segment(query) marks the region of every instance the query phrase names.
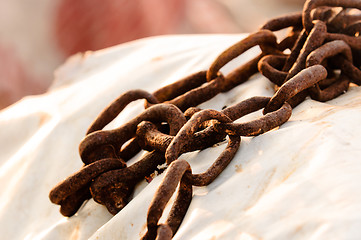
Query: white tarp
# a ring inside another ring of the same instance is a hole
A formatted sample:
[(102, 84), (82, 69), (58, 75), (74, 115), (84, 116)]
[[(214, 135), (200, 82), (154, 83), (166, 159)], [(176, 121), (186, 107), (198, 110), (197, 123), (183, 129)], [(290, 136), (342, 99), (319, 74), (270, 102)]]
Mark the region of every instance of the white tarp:
[[(240, 40), (245, 35), (191, 35), (157, 37), (132, 42), (101, 51), (74, 56), (58, 69), (54, 85), (49, 92), (41, 96), (29, 97), (0, 112), (0, 227), (1, 239), (137, 239), (144, 234), (146, 223), (146, 213), (151, 199), (163, 175), (158, 176), (149, 184), (143, 182), (138, 186), (131, 202), (115, 216), (110, 215), (104, 207), (90, 200), (72, 218), (65, 218), (59, 212), (59, 206), (52, 204), (48, 198), (49, 192), (54, 185), (80, 168), (82, 163), (78, 154), (78, 145), (90, 123), (107, 104), (127, 90), (139, 88), (152, 92), (160, 87), (197, 71), (207, 69), (217, 55), (232, 44)], [(361, 87), (352, 87), (347, 93), (329, 102), (321, 103), (309, 99), (294, 109), (291, 119), (278, 129), (253, 138), (242, 138), (241, 146), (232, 162), (214, 182), (206, 187), (194, 187), (194, 196), (186, 216), (174, 239), (358, 239), (361, 234), (361, 158)], [(218, 110), (252, 96), (271, 96), (273, 92), (270, 82), (260, 75), (256, 75), (246, 83), (224, 94), (219, 95), (201, 106)], [(225, 147), (224, 143), (204, 151), (189, 153), (181, 157), (189, 161), (195, 173), (205, 170)], [(118, 126), (143, 110), (143, 101), (139, 101), (127, 107), (108, 128)], [(258, 50), (253, 48), (238, 60), (243, 61), (255, 55)], [(239, 64), (232, 62), (224, 72)], [(261, 116), (260, 112), (249, 117)]]

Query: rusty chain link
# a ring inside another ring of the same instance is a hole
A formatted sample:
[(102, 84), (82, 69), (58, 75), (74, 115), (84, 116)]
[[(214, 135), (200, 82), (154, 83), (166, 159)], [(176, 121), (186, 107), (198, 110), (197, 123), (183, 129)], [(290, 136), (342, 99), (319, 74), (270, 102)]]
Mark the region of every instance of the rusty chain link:
[[(79, 146), (79, 152), (84, 165), (80, 170), (61, 182), (51, 190), (49, 197), (52, 202), (61, 206), (60, 212), (65, 216), (71, 216), (76, 213), (85, 200), (92, 198), (98, 203), (106, 206), (110, 213), (116, 214), (127, 204), (136, 184), (144, 179), (151, 180), (155, 173), (160, 173), (167, 167), (163, 180), (155, 194), (147, 213), (147, 231), (141, 239), (171, 239), (179, 227), (192, 199), (192, 186), (205, 186), (211, 183), (227, 166), (236, 154), (241, 142), (241, 136), (256, 136), (280, 126), (291, 118), (292, 110), (308, 96), (317, 101), (328, 101), (346, 92), (351, 84), (361, 85), (361, 37), (361, 14), (350, 10), (361, 9), (361, 0), (306, 0), (303, 12), (287, 15), (273, 19), (264, 24), (260, 29), (227, 49), (218, 56), (207, 71), (200, 71), (151, 93), (141, 90), (132, 90), (123, 94), (104, 109), (91, 125)], [(210, 109), (202, 110), (196, 106), (245, 82), (258, 71), (275, 84), (276, 93), (271, 97), (255, 96), (218, 111)], [(205, 149), (224, 140), (228, 134), (228, 144), (221, 154), (204, 173), (194, 174), (188, 162), (178, 158), (182, 153)], [(145, 99), (145, 110), (128, 122), (113, 130), (101, 130), (109, 123), (131, 102), (139, 99)], [(219, 71), (232, 60), (254, 46), (259, 46), (262, 53), (225, 76)], [(178, 187), (178, 194), (165, 223), (158, 223), (167, 203)], [(257, 119), (240, 123), (234, 121), (263, 108), (263, 116)], [(125, 162), (142, 150), (147, 151), (140, 159), (130, 166)], [(290, 29), (286, 37), (278, 41), (275, 32), (286, 28)]]

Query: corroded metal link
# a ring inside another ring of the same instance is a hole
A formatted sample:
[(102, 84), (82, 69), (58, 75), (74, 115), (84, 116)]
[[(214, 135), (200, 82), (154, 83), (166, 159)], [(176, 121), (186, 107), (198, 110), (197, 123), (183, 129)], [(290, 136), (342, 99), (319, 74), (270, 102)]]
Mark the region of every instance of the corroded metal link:
[(337, 81), (338, 77), (335, 73), (334, 71), (330, 71), (328, 68), (328, 74), (327, 78), (320, 81), (315, 85), (319, 86), (319, 88), (323, 90), (324, 89), (330, 86)]
[(69, 217), (75, 214), (81, 206), (83, 202), (91, 198), (91, 195), (89, 189), (89, 184), (70, 195), (60, 203), (60, 213), (64, 216)]
[(296, 13), (290, 14), (278, 17), (270, 20), (265, 23), (260, 29), (266, 29), (272, 31), (276, 31), (281, 30), (288, 27), (301, 27), (302, 25), (302, 12), (298, 12)]
[[(292, 108), (286, 101), (281, 108), (275, 111), (268, 113), (264, 116), (258, 119), (243, 123), (228, 123), (220, 124), (221, 127), (225, 128), (226, 132), (229, 134), (240, 136), (256, 136), (273, 129), (279, 126), (288, 121), (292, 113)], [(254, 111), (258, 110), (256, 107)]]
[(305, 68), (305, 63), (306, 59), (310, 52), (311, 52), (321, 46), (324, 41), (326, 36), (325, 35), (327, 32), (327, 28), (325, 23), (317, 20), (313, 28), (309, 34), (302, 49), (301, 49), (298, 57), (293, 65), (289, 71), (285, 81), (286, 81), (293, 77), (294, 76), (303, 69)]
[(168, 240), (172, 239), (173, 233), (171, 229), (168, 225), (164, 224), (159, 224), (158, 228), (157, 229), (157, 235), (156, 240)]
[(119, 159), (103, 159), (86, 166), (85, 166), (78, 171), (67, 178), (55, 186), (51, 191), (49, 195), (50, 201), (56, 204), (59, 204), (66, 198), (70, 195), (79, 190), (89, 183), (95, 178), (101, 174), (110, 170), (119, 169), (126, 167), (125, 162)]
[(187, 179), (185, 175), (185, 174), (190, 173), (191, 173), (191, 169), (190, 168), (185, 171), (185, 172), (180, 182), (177, 196), (172, 208), (171, 209), (168, 217), (166, 221), (166, 223), (171, 229), (174, 235), (176, 233), (187, 211), (192, 199), (193, 189), (192, 185)]
[[(225, 77), (221, 75), (211, 81), (206, 83), (205, 72), (200, 72), (192, 75), (178, 82), (169, 85), (159, 90), (159, 92), (155, 92), (153, 95), (160, 99), (160, 101), (167, 99), (164, 103), (172, 104), (184, 111), (191, 107), (196, 106), (212, 98), (221, 92), (226, 92), (246, 81), (254, 74), (257, 72), (257, 64), (263, 55), (262, 53), (260, 55), (232, 71)], [(183, 93), (186, 87), (189, 91)], [(150, 107), (150, 104), (146, 103), (146, 107)], [(177, 90), (177, 88), (184, 89), (181, 91)]]
[(359, 14), (352, 14), (352, 12), (350, 12), (354, 9), (345, 8), (347, 9), (343, 9), (338, 13), (331, 19), (330, 20), (328, 24), (331, 33), (332, 32), (341, 32), (350, 25), (359, 20), (361, 20), (361, 15)]
[[(354, 83), (359, 84), (361, 83), (360, 75), (361, 77), (361, 71), (352, 65), (352, 53), (350, 47), (346, 43), (341, 40), (334, 40), (336, 41), (329, 42), (320, 47), (311, 53), (308, 57), (306, 61), (306, 67), (322, 63), (326, 59), (338, 55), (342, 54), (344, 57), (338, 57), (337, 60), (336, 66), (339, 64), (343, 74), (349, 75)], [(316, 100), (323, 101), (327, 101), (334, 98), (338, 96), (348, 89), (348, 83), (350, 82), (350, 78), (346, 78), (346, 76), (340, 77), (340, 82), (335, 82), (328, 88), (321, 91), (317, 83), (315, 87), (310, 89), (311, 97)], [(332, 61), (335, 63), (336, 61)]]
[(338, 78), (337, 81), (332, 84), (326, 88), (321, 90), (319, 86), (317, 85), (313, 87), (308, 90), (310, 95), (312, 99), (323, 102), (333, 99), (347, 91), (349, 87), (350, 79), (345, 74), (341, 74)]
[(287, 56), (277, 55), (267, 55), (260, 60), (258, 64), (258, 68), (261, 73), (271, 81), (277, 85), (280, 86), (283, 84), (286, 79), (288, 73), (280, 70), (284, 65), (287, 59)]
[(270, 100), (270, 97), (264, 97), (256, 96), (244, 100), (240, 102), (226, 108), (221, 111), (224, 114), (228, 117), (233, 121), (253, 112), (261, 109), (265, 107)]
[[(163, 103), (173, 104), (185, 112), (190, 107), (196, 106), (212, 98), (221, 92), (226, 92), (246, 81), (254, 74), (257, 72), (257, 64), (263, 55), (262, 53), (260, 55), (232, 71), (225, 77), (221, 75), (214, 79), (210, 82), (206, 83), (205, 71), (194, 74), (173, 84), (168, 85), (152, 94), (162, 101), (167, 100)], [(146, 102), (146, 107), (150, 107), (150, 104)], [(188, 91), (183, 93), (186, 88)], [(179, 87), (182, 91), (178, 90)]]
[(314, 65), (321, 64), (325, 59), (330, 57), (335, 56), (338, 54), (342, 54), (348, 61), (352, 62), (352, 53), (350, 48), (344, 41), (340, 40), (336, 40), (331, 42), (326, 43), (309, 54), (306, 60), (306, 67), (309, 67)]
[(361, 20), (359, 21), (358, 21), (354, 23), (349, 25), (345, 28), (342, 31), (342, 33), (352, 36), (356, 36), (354, 35), (359, 34), (361, 33)]
[[(149, 122), (145, 121), (138, 125), (137, 134), (139, 138), (139, 142), (143, 149), (149, 150), (152, 149), (156, 149), (157, 151), (164, 152), (174, 138), (174, 137), (162, 133), (157, 130), (155, 125)], [(255, 111), (259, 110), (265, 107), (269, 101), (271, 97), (261, 97), (257, 96), (241, 101), (241, 102), (228, 107), (222, 110), (221, 113), (225, 114), (228, 117), (233, 121)], [(195, 133), (193, 137), (183, 146), (181, 153), (193, 151), (202, 149), (207, 146), (210, 146), (222, 140), (225, 135), (218, 132), (224, 132), (222, 131), (215, 132), (215, 128), (211, 126), (203, 130)], [(202, 110), (198, 108), (192, 108), (187, 110), (189, 110), (189, 115), (192, 116), (196, 113)]]
[(89, 156), (93, 150), (100, 146), (110, 144), (116, 146), (120, 148), (124, 143), (130, 139), (135, 136), (137, 125), (141, 122), (146, 120), (156, 122), (161, 121), (165, 121), (169, 123), (170, 127), (170, 135), (175, 135), (178, 131), (184, 124), (186, 120), (182, 112), (172, 104), (158, 104), (146, 109), (145, 111), (134, 118), (127, 123), (116, 129), (103, 131), (97, 131), (90, 134), (85, 137), (81, 142), (79, 146), (79, 152), (82, 159), (84, 163), (89, 162)]
[(221, 92), (225, 92), (244, 82), (248, 80), (250, 76), (251, 76), (257, 72), (257, 64), (262, 55), (259, 55), (250, 61), (239, 67), (234, 70), (225, 77), (222, 75), (220, 75), (212, 81), (190, 90), (187, 92), (175, 98), (163, 103), (173, 104), (183, 111), (186, 111), (189, 107), (193, 107), (198, 105), (204, 102), (209, 100)]
[(264, 109), (264, 114), (274, 111), (278, 109), (288, 100), (300, 92), (312, 86), (321, 80), (327, 78), (327, 70), (321, 65), (315, 65), (301, 71), (296, 75), (281, 86)]
[[(92, 123), (88, 129), (86, 135), (91, 133), (102, 129), (114, 119), (127, 105), (133, 101), (140, 99), (145, 99), (152, 104), (158, 103), (157, 98), (153, 95), (143, 90), (138, 89), (136, 90), (131, 90), (121, 95), (115, 100), (106, 107), (97, 117)], [(118, 156), (123, 157), (124, 160), (128, 160), (140, 151), (140, 147), (136, 145), (138, 141), (133, 141), (125, 147), (119, 154), (118, 150), (120, 149), (115, 149), (114, 146), (108, 146), (105, 152), (103, 147), (102, 147), (96, 151), (93, 151), (93, 156), (89, 157), (87, 164), (96, 161), (105, 157), (113, 157)]]
[[(160, 132), (155, 125), (148, 121), (144, 121), (139, 124), (137, 129), (137, 133), (139, 144), (142, 148), (149, 151), (153, 150), (153, 149), (164, 153), (173, 139), (175, 137)], [(212, 146), (213, 145), (220, 142), (225, 138), (226, 134), (217, 132), (213, 127), (209, 127), (205, 129), (194, 134), (193, 138), (188, 141), (182, 148), (181, 153), (189, 152), (198, 150), (202, 150)]]
[(306, 91), (302, 91), (300, 92), (288, 100), (286, 101), (292, 106), (290, 107), (294, 108), (304, 101), (307, 96), (308, 96), (308, 92)]
[(312, 20), (320, 20), (326, 22), (328, 21), (336, 15), (337, 13), (335, 8), (327, 6), (323, 6), (315, 8), (313, 11), (312, 10), (310, 16)]
[(350, 47), (354, 49), (361, 50), (361, 35), (360, 37), (350, 36), (345, 34), (339, 33), (327, 33), (326, 36), (326, 40), (329, 41), (338, 40), (342, 40), (347, 43)]
[[(203, 110), (191, 116), (192, 117), (179, 132), (168, 147), (165, 155), (167, 164), (175, 161), (182, 152), (183, 147), (187, 144), (188, 141), (192, 139), (193, 134), (197, 131), (200, 125), (204, 122), (211, 119), (216, 119), (222, 122), (229, 122), (232, 120), (224, 114), (220, 112), (213, 110)], [(233, 158), (237, 151), (239, 147), (240, 143), (240, 137), (231, 135), (229, 137), (229, 142), (226, 148), (210, 167), (203, 173), (199, 174), (186, 174), (186, 178), (194, 185), (199, 186), (204, 186), (209, 184), (214, 181), (217, 176), (225, 169)]]
[(100, 130), (102, 129), (116, 117), (129, 103), (139, 99), (143, 99), (144, 98), (148, 101), (154, 104), (158, 103), (158, 101), (156, 97), (149, 93), (143, 90), (138, 89), (136, 90), (131, 90), (121, 95), (104, 109), (93, 122), (90, 126), (87, 131), (87, 135), (95, 131)]
[(130, 160), (132, 158), (141, 151), (141, 148), (138, 143), (138, 141), (135, 136), (127, 143), (124, 144), (120, 150), (117, 156), (125, 161), (126, 161)]
[[(238, 149), (240, 142), (240, 138), (237, 136), (230, 136), (229, 142), (226, 148), (211, 166), (204, 173), (187, 175), (187, 179), (194, 185), (199, 186), (204, 186), (210, 184), (224, 169), (229, 163), (232, 159)], [(210, 127), (202, 131), (195, 133), (193, 137), (183, 147), (180, 154), (186, 152), (203, 149), (212, 145), (219, 142), (224, 139), (225, 134), (219, 135), (215, 135), (214, 127)], [(151, 126), (151, 123), (143, 122), (138, 129), (141, 128), (145, 135), (145, 142), (148, 146), (153, 144), (153, 148), (158, 150), (165, 151), (174, 137), (164, 134), (159, 133), (155, 128), (155, 125)], [(219, 138), (220, 135), (223, 138)], [(141, 140), (144, 137), (140, 137)]]
[(309, 33), (313, 27), (313, 25), (311, 15), (311, 11), (316, 8), (322, 6), (338, 7), (349, 8), (356, 8), (361, 10), (361, 1), (357, 0), (307, 0), (304, 5), (302, 17), (303, 23), (303, 25), (307, 32)]
[(191, 139), (193, 135), (198, 129), (201, 123), (205, 121), (215, 119), (221, 122), (231, 122), (231, 119), (224, 114), (215, 110), (207, 109), (208, 110), (203, 110), (194, 114), (191, 118), (181, 129), (177, 134), (168, 147), (165, 154), (166, 162), (168, 165), (172, 162), (177, 159), (181, 152), (184, 145)]
[(268, 45), (273, 46), (275, 49), (277, 45), (276, 37), (271, 31), (267, 30), (262, 30), (250, 35), (239, 42), (235, 44), (221, 53), (211, 65), (207, 73), (207, 81), (210, 81), (216, 78), (220, 69), (229, 62), (252, 47), (259, 45)]
[(333, 60), (332, 58), (334, 65), (339, 66), (342, 72), (350, 78), (350, 81), (360, 86), (361, 84), (361, 70), (353, 65), (350, 61), (343, 57), (339, 57), (339, 58)]
[(287, 72), (289, 71), (297, 59), (300, 52), (306, 40), (308, 35), (304, 29), (302, 29), (295, 44), (290, 53), (282, 70), (282, 71)]
[(98, 176), (107, 171), (113, 169), (125, 168), (125, 163), (117, 159), (104, 159), (84, 167), (79, 171), (60, 183), (55, 187), (51, 191), (49, 195), (50, 200), (54, 203), (60, 205), (60, 211), (62, 215), (69, 217), (75, 214), (78, 210), (85, 200), (91, 199), (91, 194), (89, 189), (91, 181)]
[(203, 83), (207, 82), (206, 79), (206, 71), (201, 71), (196, 73), (195, 73), (188, 76), (176, 82), (163, 87), (154, 92), (153, 95), (157, 98), (159, 102), (163, 102), (171, 100), (191, 90), (201, 86)]
[(105, 145), (100, 145), (96, 147), (89, 153), (87, 157), (83, 162), (87, 165), (102, 159), (109, 158), (119, 158), (117, 151), (113, 145), (109, 144), (103, 144)]
[(278, 45), (278, 49), (281, 51), (283, 51), (287, 49), (292, 50), (292, 49), (295, 45), (300, 35), (301, 31), (296, 28), (295, 28), (291, 30), (285, 38), (280, 41)]
[(175, 191), (178, 185), (180, 185), (177, 197), (175, 202), (172, 207), (171, 211), (167, 220), (166, 225), (168, 225), (172, 231), (172, 234), (174, 234), (178, 228), (187, 210), (191, 200), (192, 196), (192, 185), (187, 182), (183, 177), (186, 171), (191, 172), (191, 168), (187, 161), (183, 160), (177, 160), (170, 165), (166, 171), (165, 175), (152, 200), (150, 206), (148, 210), (147, 219), (147, 230), (146, 234), (142, 238), (142, 240), (148, 240), (155, 239), (157, 234), (158, 226), (158, 222), (163, 213), (164, 209), (171, 197)]
[(257, 56), (241, 66), (235, 69), (225, 76), (225, 80), (223, 85), (221, 87), (220, 92), (226, 92), (241, 84), (245, 82), (254, 74), (258, 72), (257, 66), (258, 62), (264, 55), (263, 53), (262, 53)]
[(184, 115), (188, 121), (195, 113), (196, 113), (202, 110), (204, 110), (198, 107), (191, 107), (187, 109), (184, 113)]
[[(359, 36), (361, 32), (361, 20), (360, 20), (348, 26), (343, 32), (345, 34), (352, 36)], [(361, 51), (360, 49), (356, 50), (357, 49), (352, 49), (354, 58), (354, 60), (353, 64), (358, 67), (360, 67), (361, 65)], [(360, 82), (361, 80), (360, 80), (361, 78), (359, 78)]]
[(153, 123), (147, 121), (143, 121), (138, 125), (136, 133), (139, 145), (144, 149), (147, 150), (154, 149), (160, 152), (164, 153), (172, 140), (173, 140), (174, 136), (171, 136), (167, 134), (160, 132), (157, 128)]
[(238, 149), (240, 145), (241, 139), (239, 136), (235, 135), (233, 135), (233, 133), (229, 135), (229, 141), (226, 147), (222, 152), (220, 155), (214, 162), (205, 172), (197, 174), (187, 173), (185, 175), (186, 178), (192, 185), (197, 186), (206, 186), (213, 182), (229, 164), (232, 160), (237, 152)]
[(176, 106), (183, 111), (184, 111), (190, 107), (199, 105), (200, 104), (206, 101), (211, 99), (218, 94), (219, 94), (224, 87), (225, 83), (225, 79), (223, 75), (220, 75), (211, 81), (197, 88), (193, 89), (182, 95), (171, 100), (166, 102), (166, 103), (175, 105)]
[(92, 183), (90, 188), (93, 199), (97, 202), (101, 204), (105, 205), (110, 213), (115, 214), (119, 212), (128, 202), (131, 194), (136, 184), (147, 176), (151, 174), (156, 170), (158, 165), (161, 165), (165, 162), (164, 155), (165, 154), (154, 151), (144, 155), (140, 160), (126, 168), (113, 170), (106, 172), (94, 179)]

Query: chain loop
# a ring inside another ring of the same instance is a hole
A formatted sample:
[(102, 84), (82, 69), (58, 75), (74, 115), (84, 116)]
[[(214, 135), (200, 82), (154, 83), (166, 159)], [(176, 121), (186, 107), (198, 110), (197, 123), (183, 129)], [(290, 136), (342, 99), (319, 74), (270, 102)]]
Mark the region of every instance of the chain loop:
[(86, 135), (87, 135), (95, 131), (100, 130), (102, 129), (116, 117), (130, 102), (140, 99), (144, 98), (153, 104), (159, 103), (158, 102), (157, 98), (153, 95), (145, 91), (138, 89), (136, 90), (131, 90), (121, 95), (115, 100), (111, 103), (101, 112), (90, 126), (87, 131)]
[(131, 194), (136, 184), (147, 176), (151, 174), (156, 170), (158, 165), (162, 165), (165, 161), (164, 154), (160, 153), (156, 151), (153, 151), (144, 155), (140, 160), (126, 168), (111, 170), (104, 173), (93, 179), (91, 183), (90, 189), (93, 199), (97, 202), (101, 204), (105, 205), (110, 213), (115, 214), (119, 212), (128, 202)]
[(192, 196), (192, 185), (188, 183), (183, 176), (187, 171), (190, 172), (192, 171), (188, 162), (184, 160), (177, 160), (172, 163), (167, 170), (164, 177), (153, 198), (148, 210), (147, 219), (147, 227), (148, 231), (142, 238), (142, 240), (146, 240), (155, 239), (157, 234), (158, 226), (158, 222), (163, 212), (166, 205), (171, 197), (175, 191), (179, 183), (179, 188), (177, 197), (166, 222), (164, 225), (166, 225), (167, 231), (171, 230), (173, 234), (172, 235), (176, 232), (182, 219), (186, 212), (191, 200)]
[(321, 80), (325, 79), (327, 76), (327, 72), (326, 68), (321, 65), (315, 65), (301, 71), (296, 75), (281, 86), (264, 109), (264, 114), (274, 111), (280, 108), (286, 101), (290, 99), (297, 94), (306, 89), (312, 86)]
[(169, 123), (170, 127), (170, 134), (175, 135), (178, 131), (184, 124), (186, 120), (183, 114), (176, 106), (169, 104), (161, 103), (163, 104), (158, 104), (146, 109), (145, 111), (134, 118), (127, 123), (118, 128), (113, 130), (99, 131), (94, 132), (86, 136), (81, 142), (79, 146), (79, 152), (83, 162), (87, 164), (89, 161), (89, 156), (93, 150), (100, 146), (105, 145), (111, 145), (117, 147), (119, 150), (123, 144), (134, 136), (136, 132), (137, 125), (141, 122), (145, 120), (155, 121), (157, 122), (161, 121), (165, 121)]
[(221, 122), (231, 122), (231, 119), (224, 114), (215, 110), (207, 109), (208, 110), (203, 110), (194, 114), (180, 130), (172, 141), (169, 145), (165, 153), (166, 162), (168, 165), (172, 162), (177, 159), (181, 152), (183, 147), (190, 139), (193, 135), (198, 129), (201, 124), (205, 121), (215, 119)]
[(260, 30), (255, 33), (250, 35), (244, 39), (237, 43), (232, 46), (220, 54), (212, 64), (207, 72), (207, 81), (210, 81), (217, 77), (219, 71), (223, 66), (249, 49), (255, 46), (260, 45), (267, 45), (272, 46), (276, 48), (277, 44), (276, 37), (271, 31), (267, 30)]
[(316, 8), (318, 7), (325, 6), (336, 7), (351, 8), (355, 8), (361, 10), (361, 2), (358, 0), (306, 0), (305, 4), (304, 5), (302, 17), (303, 21), (303, 25), (307, 32), (311, 32), (310, 31), (313, 27), (313, 25), (311, 15), (311, 11)]
[[(220, 125), (225, 128), (227, 133), (229, 134), (241, 136), (256, 136), (278, 127), (284, 123), (288, 121), (291, 116), (292, 112), (292, 107), (286, 101), (281, 108), (275, 111), (268, 113), (264, 116), (258, 119), (243, 123), (228, 123)], [(256, 111), (258, 110), (258, 107), (253, 110)]]
[(284, 66), (287, 59), (287, 56), (279, 55), (267, 55), (260, 60), (258, 64), (258, 68), (261, 73), (267, 78), (278, 86), (281, 86), (285, 81), (288, 73), (278, 69)]

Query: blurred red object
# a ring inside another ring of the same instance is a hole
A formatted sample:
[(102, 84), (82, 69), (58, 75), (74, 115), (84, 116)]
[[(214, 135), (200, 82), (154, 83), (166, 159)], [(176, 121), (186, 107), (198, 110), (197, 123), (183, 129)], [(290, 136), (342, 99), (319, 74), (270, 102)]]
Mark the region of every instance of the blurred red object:
[(13, 49), (5, 46), (0, 45), (0, 103), (0, 109), (5, 107), (18, 100), (25, 95), (33, 93), (33, 94), (38, 93), (44, 91), (44, 87), (34, 81), (28, 74), (22, 62), (16, 53)]
[(60, 48), (66, 56), (79, 52), (90, 50), (96, 50), (144, 37), (163, 34), (176, 33), (177, 26), (184, 16), (185, 4), (185, 0), (104, 0), (100, 1), (96, 0), (61, 0), (57, 10), (55, 22), (56, 39)]

